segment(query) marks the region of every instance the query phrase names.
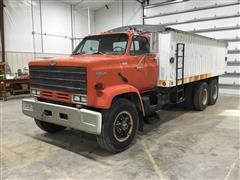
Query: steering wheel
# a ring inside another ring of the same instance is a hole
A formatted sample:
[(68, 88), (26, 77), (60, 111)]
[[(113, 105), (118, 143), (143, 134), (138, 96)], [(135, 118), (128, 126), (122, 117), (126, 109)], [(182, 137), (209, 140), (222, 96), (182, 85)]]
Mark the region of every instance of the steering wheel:
[(125, 48), (118, 46), (117, 46), (113, 48), (113, 51), (118, 48), (122, 50), (119, 51), (124, 51), (125, 49)]

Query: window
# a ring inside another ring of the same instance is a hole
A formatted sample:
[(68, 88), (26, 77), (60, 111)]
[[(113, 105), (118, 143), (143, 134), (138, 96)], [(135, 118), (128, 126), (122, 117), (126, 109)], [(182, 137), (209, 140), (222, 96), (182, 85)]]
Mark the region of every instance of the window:
[(133, 37), (133, 39), (130, 50), (130, 54), (133, 55), (142, 55), (150, 53), (150, 48), (148, 40), (145, 38), (140, 36), (137, 36)]
[(125, 51), (125, 49), (127, 42), (125, 41), (121, 42), (114, 42), (113, 45), (113, 51), (116, 52), (120, 52)]
[(91, 36), (84, 38), (82, 42), (78, 45), (76, 49), (74, 50), (73, 55), (80, 54), (104, 54), (119, 55), (124, 54), (127, 46), (128, 41), (128, 37), (127, 34), (107, 34), (105, 35)]
[(84, 54), (93, 54), (97, 52), (99, 47), (99, 41), (93, 40), (87, 40), (85, 44), (83, 45), (82, 52)]

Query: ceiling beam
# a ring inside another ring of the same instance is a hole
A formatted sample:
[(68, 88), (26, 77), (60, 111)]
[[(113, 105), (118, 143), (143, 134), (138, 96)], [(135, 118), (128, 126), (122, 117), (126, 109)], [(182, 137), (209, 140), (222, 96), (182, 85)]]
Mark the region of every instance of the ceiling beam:
[(138, 2), (142, 4), (143, 2), (139, 0), (135, 0)]
[(1, 37), (0, 35), (1, 39), (1, 44), (2, 58), (1, 57), (3, 63), (4, 61), (5, 63), (5, 47), (4, 32), (4, 14), (3, 10), (5, 6), (4, 7), (3, 0), (0, 0), (0, 29)]
[(150, 1), (148, 0), (135, 0), (138, 2), (143, 5), (144, 5), (146, 1)]

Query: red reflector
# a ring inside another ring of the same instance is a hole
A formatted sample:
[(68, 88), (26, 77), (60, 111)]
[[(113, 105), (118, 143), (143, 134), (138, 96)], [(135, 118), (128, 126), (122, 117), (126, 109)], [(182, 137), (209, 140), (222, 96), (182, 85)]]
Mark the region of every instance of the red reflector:
[(77, 104), (76, 107), (76, 108), (81, 109), (81, 105)]

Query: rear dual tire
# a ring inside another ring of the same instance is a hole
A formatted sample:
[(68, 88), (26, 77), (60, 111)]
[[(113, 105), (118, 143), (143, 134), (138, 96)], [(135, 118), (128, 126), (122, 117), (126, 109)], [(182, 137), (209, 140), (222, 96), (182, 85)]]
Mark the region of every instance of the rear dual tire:
[(209, 84), (209, 105), (213, 105), (217, 102), (219, 90), (218, 86), (218, 82), (217, 79), (214, 79), (210, 81)]
[(203, 83), (200, 83), (195, 86), (195, 90), (193, 100), (193, 105), (195, 110), (202, 111), (207, 107), (209, 99), (209, 88), (207, 83), (205, 82), (201, 82)]
[(209, 105), (214, 105), (216, 102), (218, 98), (218, 83), (217, 79), (212, 79), (208, 82), (210, 83), (205, 82), (201, 82), (196, 85), (195, 85), (193, 97), (193, 105), (195, 110), (197, 110), (201, 111), (205, 109)]

